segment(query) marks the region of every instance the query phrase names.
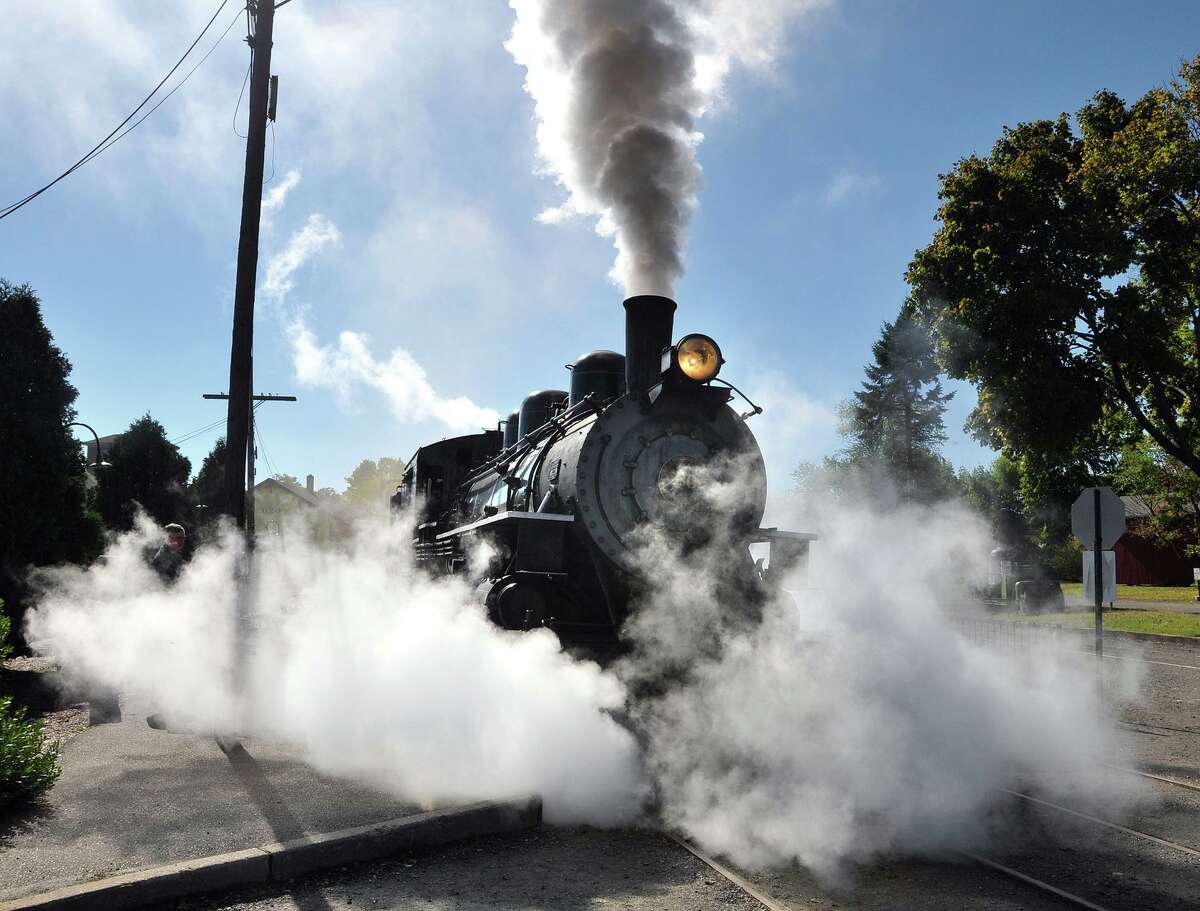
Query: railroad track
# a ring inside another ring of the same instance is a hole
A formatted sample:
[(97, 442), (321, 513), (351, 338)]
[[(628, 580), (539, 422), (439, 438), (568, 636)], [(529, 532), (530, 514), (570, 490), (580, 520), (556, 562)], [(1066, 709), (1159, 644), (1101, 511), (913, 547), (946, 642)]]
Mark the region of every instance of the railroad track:
[[(1200, 860), (1200, 850), (1127, 826), (1082, 812), (1042, 798), (1005, 788), (998, 788), (998, 792), (1012, 798), (1079, 819), (1146, 844), (1176, 852)], [(1111, 911), (1107, 907), (1027, 873), (985, 856), (963, 851), (960, 855), (984, 868), (1013, 879), (1071, 906), (1089, 911)], [(749, 895), (770, 911), (795, 911), (797, 910), (773, 897), (733, 870), (686, 840), (672, 833), (666, 833), (667, 837), (696, 857), (715, 872)], [(1194, 791), (1200, 791), (1200, 786), (1136, 769), (1117, 765), (1105, 764), (1108, 768), (1140, 776), (1170, 785)]]

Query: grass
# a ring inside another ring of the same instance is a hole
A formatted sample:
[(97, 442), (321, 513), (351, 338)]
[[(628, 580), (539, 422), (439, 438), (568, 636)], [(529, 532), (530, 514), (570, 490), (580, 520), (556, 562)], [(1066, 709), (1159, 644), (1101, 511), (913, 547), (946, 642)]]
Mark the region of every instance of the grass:
[[(1187, 614), (1173, 611), (1111, 610), (1105, 609), (1103, 616), (1104, 629), (1134, 632), (1154, 633), (1170, 635), (1200, 637), (1200, 614)], [(1058, 613), (1036, 614), (1023, 614), (1012, 612), (994, 615), (999, 619), (1036, 624), (1054, 625), (1070, 628), (1094, 628), (1094, 613), (1089, 610)]]
[[(1124, 600), (1154, 602), (1190, 602), (1195, 603), (1197, 590), (1195, 585), (1179, 586), (1148, 586), (1117, 584), (1117, 602)], [(1060, 587), (1068, 600), (1079, 600), (1083, 597), (1082, 583), (1063, 582)]]

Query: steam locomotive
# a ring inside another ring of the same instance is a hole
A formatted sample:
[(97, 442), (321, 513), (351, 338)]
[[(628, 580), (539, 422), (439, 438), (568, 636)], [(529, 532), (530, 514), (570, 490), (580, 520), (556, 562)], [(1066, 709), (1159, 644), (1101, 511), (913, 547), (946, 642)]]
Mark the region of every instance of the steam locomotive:
[[(414, 549), (417, 562), (438, 573), (471, 573), (492, 620), (508, 629), (550, 626), (565, 642), (601, 646), (614, 643), (644, 580), (640, 550), (650, 529), (685, 548), (703, 545), (719, 532), (728, 549), (729, 576), (743, 586), (748, 600), (789, 569), (805, 564), (812, 535), (759, 527), (766, 505), (766, 477), (761, 452), (745, 420), (762, 410), (754, 406), (741, 415), (730, 406), (735, 387), (717, 378), (724, 360), (714, 339), (694, 333), (672, 342), (675, 302), (664, 296), (642, 295), (626, 299), (626, 354), (593, 350), (570, 365), (570, 389), (532, 392), (498, 429), (447, 439), (420, 448), (407, 464), (397, 501), (416, 510)], [(696, 486), (710, 484), (730, 465), (736, 465), (735, 494), (715, 509)], [(767, 553), (756, 561), (750, 547), (756, 543)]]

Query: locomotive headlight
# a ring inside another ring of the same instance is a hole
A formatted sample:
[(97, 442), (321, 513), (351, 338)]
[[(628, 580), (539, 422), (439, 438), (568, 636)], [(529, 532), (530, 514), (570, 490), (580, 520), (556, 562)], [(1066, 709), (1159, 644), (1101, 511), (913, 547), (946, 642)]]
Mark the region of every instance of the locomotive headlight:
[(696, 382), (706, 382), (716, 377), (723, 362), (719, 347), (711, 338), (700, 334), (685, 336), (675, 347), (675, 361), (681, 372), (688, 378)]

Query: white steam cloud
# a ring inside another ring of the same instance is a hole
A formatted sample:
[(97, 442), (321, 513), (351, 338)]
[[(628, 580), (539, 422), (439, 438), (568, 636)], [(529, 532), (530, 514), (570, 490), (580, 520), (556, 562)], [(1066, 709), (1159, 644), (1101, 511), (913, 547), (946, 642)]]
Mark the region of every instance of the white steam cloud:
[[(396, 419), (407, 422), (435, 419), (453, 430), (467, 432), (496, 427), (500, 415), (492, 409), (481, 407), (465, 397), (444, 397), (433, 388), (420, 364), (405, 350), (396, 348), (386, 360), (377, 360), (371, 352), (367, 336), (346, 330), (340, 334), (337, 346), (322, 346), (297, 309), (289, 314), (284, 303), (295, 286), (295, 274), (318, 253), (341, 243), (341, 234), (336, 225), (319, 213), (311, 213), (304, 224), (268, 262), (262, 291), (272, 299), (278, 316), (285, 321), (297, 381), (310, 388), (334, 389), (344, 402), (349, 400), (356, 386), (372, 387), (384, 395)], [(287, 197), (301, 179), (298, 171), (293, 170), (264, 198), (264, 209), (274, 214), (281, 209)]]
[[(750, 868), (799, 862), (831, 881), (880, 856), (930, 856), (985, 847), (1001, 823), (988, 811), (1002, 801), (998, 787), (1028, 787), (1112, 814), (1139, 796), (1133, 779), (1099, 774), (1123, 747), (1096, 702), (1093, 659), (1045, 650), (1001, 651), (964, 639), (945, 611), (965, 602), (964, 583), (980, 578), (990, 543), (979, 522), (954, 505), (876, 510), (844, 501), (812, 505), (821, 520), (812, 566), (814, 586), (763, 600), (747, 596), (719, 536), (707, 545), (650, 534), (641, 553), (649, 586), (625, 632), (633, 651), (610, 671), (568, 656), (549, 632), (509, 633), (491, 627), (465, 579), (430, 579), (413, 568), (402, 525), (364, 524), (324, 547), (292, 528), (257, 547), (247, 696), (241, 704), (233, 696), (233, 572), (242, 553), (231, 537), (200, 549), (175, 586), (166, 589), (144, 565), (143, 549), (156, 534), (148, 524), (114, 542), (105, 560), (89, 569), (52, 570), (28, 630), (70, 670), (148, 701), (176, 723), (283, 739), (302, 746), (316, 768), (370, 782), (423, 804), (541, 792), (549, 820), (624, 825), (652, 806), (666, 824)], [(736, 503), (745, 479), (725, 465), (718, 476), (693, 468), (678, 491), (716, 503)], [(1110, 697), (1128, 700), (1136, 693), (1135, 663), (1122, 662), (1123, 680), (1109, 679)]]
[(423, 805), (535, 793), (544, 795), (548, 817), (562, 821), (590, 820), (613, 824), (630, 820), (638, 809), (644, 789), (634, 738), (610, 716), (624, 698), (619, 682), (592, 663), (572, 661), (561, 652), (551, 632), (517, 635), (495, 629), (472, 600), (470, 588), (456, 579), (435, 583), (415, 570), (408, 555), (408, 528), (365, 522), (334, 548), (317, 546), (299, 527), (286, 528), (281, 536), (261, 536), (255, 552), (252, 622), (244, 703), (233, 696), (234, 568), (243, 555), (235, 534), (200, 549), (172, 588), (164, 587), (143, 556), (162, 534), (144, 518), (135, 532), (119, 538), (94, 568), (54, 570), (41, 580), (47, 592), (27, 623), (34, 638), (44, 640), (65, 668), (149, 703), (175, 727), (284, 739), (303, 748), (309, 761), (321, 771), (361, 779)]
[(541, 220), (554, 223), (574, 214), (595, 217), (600, 234), (614, 237), (618, 253), (612, 276), (630, 293), (671, 293), (683, 267), (684, 234), (696, 201), (701, 172), (695, 151), (703, 138), (695, 122), (718, 101), (727, 75), (736, 64), (760, 72), (768, 70), (780, 51), (788, 26), (808, 11), (827, 5), (827, 0), (772, 0), (751, 4), (725, 0), (509, 0), (517, 18), (506, 48), (526, 72), (525, 89), (535, 102), (538, 151), (542, 165), (568, 192), (565, 204), (542, 212)]
[[(970, 604), (968, 585), (984, 578), (991, 543), (981, 521), (956, 504), (880, 511), (860, 502), (815, 503), (785, 526), (801, 530), (820, 520), (809, 587), (756, 604), (738, 597), (728, 553), (719, 539), (706, 549), (683, 552), (671, 537), (651, 536), (641, 557), (651, 588), (626, 631), (637, 651), (619, 671), (629, 686), (652, 688), (630, 713), (641, 729), (664, 820), (710, 849), (753, 869), (799, 862), (829, 881), (843, 878), (855, 865), (886, 856), (934, 856), (984, 847), (997, 833), (987, 820), (1002, 787), (1027, 787), (1116, 813), (1138, 797), (1139, 785), (1105, 774), (1100, 765), (1123, 747), (1096, 700), (1094, 659), (1038, 647), (1025, 653), (992, 649), (963, 637), (946, 609)], [(697, 470), (690, 484), (714, 504), (735, 497), (747, 480), (725, 466), (719, 475)], [(1120, 700), (1135, 696), (1137, 670), (1126, 666), (1108, 694)], [(652, 684), (665, 676), (674, 683), (660, 692)]]

